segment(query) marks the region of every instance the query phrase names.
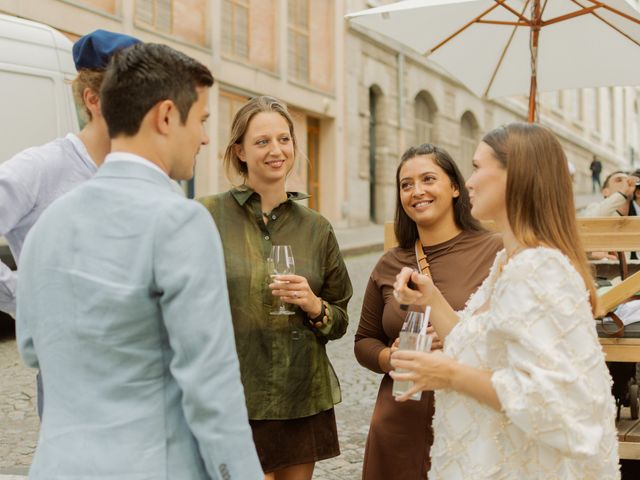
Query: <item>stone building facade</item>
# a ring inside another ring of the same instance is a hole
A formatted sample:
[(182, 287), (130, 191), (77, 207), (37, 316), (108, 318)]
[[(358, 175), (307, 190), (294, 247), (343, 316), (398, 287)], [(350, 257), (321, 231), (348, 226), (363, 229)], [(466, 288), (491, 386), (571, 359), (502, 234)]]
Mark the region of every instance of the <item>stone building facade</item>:
[[(355, 25), (347, 25), (345, 56), (351, 60), (345, 65), (348, 136), (359, 141), (347, 145), (349, 159), (357, 159), (357, 165), (350, 161), (349, 182), (349, 218), (354, 223), (392, 219), (395, 206), (395, 171), (399, 158), (408, 146), (425, 142), (438, 144), (450, 152), (466, 176), (471, 172), (471, 159), (476, 146), (484, 132), (505, 123), (527, 120), (527, 97), (519, 97), (489, 101), (480, 99), (425, 58), (391, 40)], [(539, 95), (540, 121), (552, 129), (560, 138), (569, 160), (575, 167), (574, 188), (578, 193), (591, 192), (591, 177), (589, 165), (595, 155), (603, 162), (604, 174), (620, 168), (629, 169), (640, 168), (638, 153), (640, 138), (639, 88), (634, 87), (610, 87), (543, 93)], [(350, 12), (393, 2), (382, 0), (350, 0), (347, 7)]]
[[(234, 113), (249, 97), (266, 93), (286, 101), (293, 113), (302, 154), (289, 179), (290, 189), (311, 192), (310, 206), (320, 211), (338, 227), (380, 223), (393, 217), (395, 169), (402, 153), (411, 144), (430, 142), (443, 146), (453, 155), (466, 175), (470, 173), (471, 156), (483, 133), (500, 124), (526, 119), (526, 98), (514, 98), (491, 101), (479, 99), (424, 58), (390, 40), (344, 21), (344, 14), (388, 2), (379, 0), (0, 0), (0, 11), (49, 24), (74, 39), (99, 27), (131, 34), (145, 41), (166, 43), (194, 57), (210, 67), (216, 79), (210, 101), (213, 114), (208, 124), (211, 144), (200, 153), (194, 181), (185, 188), (195, 197), (221, 191), (239, 179), (227, 179), (221, 161)], [(541, 120), (558, 134), (576, 171), (575, 186), (577, 191), (590, 191), (589, 163), (595, 154), (603, 161), (605, 172), (621, 167), (639, 166), (638, 154), (640, 135), (638, 88), (616, 87), (540, 94)]]

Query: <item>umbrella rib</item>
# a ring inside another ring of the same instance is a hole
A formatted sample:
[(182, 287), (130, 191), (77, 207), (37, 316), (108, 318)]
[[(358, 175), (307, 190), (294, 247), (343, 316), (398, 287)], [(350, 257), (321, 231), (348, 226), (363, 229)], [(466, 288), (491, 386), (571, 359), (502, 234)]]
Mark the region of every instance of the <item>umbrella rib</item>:
[(487, 20), (477, 20), (477, 22), (475, 23), (486, 24), (500, 25), (511, 26), (529, 26), (531, 25), (527, 22), (523, 21), (511, 22), (507, 21)]
[(520, 21), (526, 22), (526, 25), (530, 25), (530, 20), (525, 17), (524, 14), (524, 9), (523, 12), (519, 13), (514, 9), (507, 4), (506, 5), (506, 0), (494, 0), (500, 6), (507, 10), (520, 19)]
[[(635, 23), (640, 25), (640, 20), (612, 7), (597, 0), (586, 0), (591, 3), (592, 3), (596, 6), (603, 8), (617, 15)], [(572, 0), (579, 5), (579, 3)], [(596, 15), (598, 14), (593, 14)]]
[[(593, 11), (589, 11), (589, 13), (619, 33), (638, 46), (640, 46), (640, 43), (622, 30), (605, 19), (597, 13)], [(602, 7), (616, 14), (634, 22), (640, 24), (640, 20), (636, 19), (614, 9), (606, 6), (598, 1), (594, 0), (586, 0), (593, 4), (594, 2), (596, 8), (598, 7)], [(586, 10), (586, 8), (576, 0), (570, 0), (574, 3)]]
[(575, 11), (549, 20), (543, 21), (541, 24), (543, 27), (574, 18), (588, 14), (593, 13), (593, 11), (600, 7), (596, 6), (584, 7), (574, 0), (570, 0), (580, 6), (582, 10)]
[(594, 4), (593, 6), (587, 7), (575, 0), (570, 0), (582, 9), (568, 14), (567, 14), (542, 22), (542, 26), (545, 26), (574, 18), (588, 14), (592, 14), (603, 21), (603, 19), (599, 16), (594, 11), (600, 8), (604, 8), (619, 16), (636, 23), (640, 24), (640, 20), (637, 19), (606, 5), (594, 0), (587, 0)]
[(542, 7), (540, 14), (540, 20), (541, 20), (543, 16), (546, 9), (546, 7), (548, 4), (548, 0), (545, 0), (544, 5)]
[[(491, 88), (494, 81), (505, 57), (506, 53), (510, 46), (512, 42), (518, 27), (518, 24), (515, 24), (510, 36), (501, 54), (497, 64), (493, 72), (483, 95), (485, 97), (487, 97), (488, 93)], [(530, 0), (528, 0), (524, 3), (522, 14), (518, 15), (516, 11), (515, 14), (521, 18), (525, 18), (523, 16), (524, 12), (529, 4)]]
[[(504, 7), (511, 11), (512, 11), (510, 7), (503, 5), (507, 0), (494, 0), (496, 3), (491, 7), (486, 10), (468, 22), (463, 26), (427, 52), (426, 53), (427, 56), (432, 54), (436, 51), (441, 47), (457, 36), (475, 23), (479, 23), (482, 18), (500, 6)], [(520, 20), (528, 21), (526, 18), (516, 12), (512, 12), (517, 16), (521, 19)]]

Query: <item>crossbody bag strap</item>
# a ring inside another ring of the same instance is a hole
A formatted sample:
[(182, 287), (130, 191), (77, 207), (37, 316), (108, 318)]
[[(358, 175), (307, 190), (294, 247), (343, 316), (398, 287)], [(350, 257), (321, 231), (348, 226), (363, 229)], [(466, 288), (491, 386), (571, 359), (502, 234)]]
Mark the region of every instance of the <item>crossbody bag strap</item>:
[(417, 264), (421, 273), (430, 277), (431, 277), (431, 274), (428, 261), (420, 240), (419, 237), (415, 243), (415, 252)]
[(615, 326), (614, 330), (604, 326), (604, 318), (600, 318), (601, 326), (603, 331), (607, 336), (614, 337), (620, 337), (624, 336), (624, 332), (625, 326), (624, 324), (617, 314), (613, 312), (610, 312), (606, 315), (611, 318)]
[[(614, 311), (609, 312), (603, 317), (598, 320), (600, 320), (602, 329), (605, 334), (611, 337), (623, 337), (624, 335), (625, 326), (623, 321), (620, 318)], [(612, 330), (605, 326), (604, 319), (606, 317), (610, 317), (614, 324), (616, 328)], [(618, 304), (618, 306), (635, 300), (639, 300), (638, 296), (634, 294), (630, 297), (624, 300)]]

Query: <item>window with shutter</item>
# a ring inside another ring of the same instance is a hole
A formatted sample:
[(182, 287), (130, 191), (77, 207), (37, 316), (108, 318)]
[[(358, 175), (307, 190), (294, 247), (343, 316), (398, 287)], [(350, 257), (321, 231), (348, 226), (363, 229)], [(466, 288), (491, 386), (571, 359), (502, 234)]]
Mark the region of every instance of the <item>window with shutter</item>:
[(106, 12), (110, 14), (116, 14), (118, 9), (116, 0), (80, 0), (79, 4), (81, 3), (95, 9)]
[(250, 9), (249, 0), (224, 0), (223, 5), (223, 50), (226, 54), (243, 59), (249, 59), (249, 15)]
[(147, 24), (154, 24), (154, 0), (137, 0), (135, 14), (136, 12), (136, 19)]
[(156, 5), (155, 16), (155, 25), (158, 30), (164, 33), (172, 33), (172, 27), (173, 23), (172, 18), (172, 6), (173, 0), (156, 0), (155, 5)]
[(288, 0), (288, 72), (291, 77), (297, 80), (309, 82), (309, 0)]
[(198, 45), (207, 46), (207, 36), (208, 0), (135, 0), (135, 15), (136, 21), (156, 31), (173, 36)]

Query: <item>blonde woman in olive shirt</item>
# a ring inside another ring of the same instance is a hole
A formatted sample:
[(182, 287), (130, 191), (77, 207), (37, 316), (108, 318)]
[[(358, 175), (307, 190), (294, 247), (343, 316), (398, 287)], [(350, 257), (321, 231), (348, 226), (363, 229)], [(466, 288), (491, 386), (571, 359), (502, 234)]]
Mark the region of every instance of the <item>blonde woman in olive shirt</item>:
[[(225, 193), (201, 199), (215, 220), (221, 235), (224, 249), (228, 286), (241, 373), (254, 440), (264, 470), (272, 480), (311, 480), (315, 462), (340, 455), (333, 406), (341, 400), (338, 380), (326, 355), (325, 344), (330, 340), (340, 338), (347, 330), (347, 304), (352, 294), (351, 284), (331, 224), (318, 213), (296, 202), (308, 196), (285, 191), (285, 180), (295, 161), (296, 143), (293, 123), (285, 105), (271, 97), (255, 97), (239, 110), (233, 121), (231, 138), (225, 153), (225, 164), (245, 179), (243, 184)], [(266, 263), (272, 245), (291, 245), (297, 274), (278, 277), (288, 283), (270, 284)], [(295, 308), (295, 315), (270, 315), (274, 295)]]

